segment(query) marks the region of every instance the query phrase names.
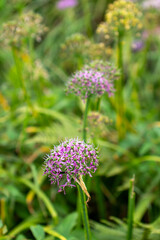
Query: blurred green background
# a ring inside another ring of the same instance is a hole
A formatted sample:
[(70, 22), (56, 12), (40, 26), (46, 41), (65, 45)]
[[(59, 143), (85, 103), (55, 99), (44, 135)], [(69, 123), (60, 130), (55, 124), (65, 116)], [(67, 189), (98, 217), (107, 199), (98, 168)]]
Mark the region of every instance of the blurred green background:
[[(96, 29), (104, 19), (105, 12), (112, 0), (80, 0), (73, 6), (58, 9), (58, 1), (48, 0), (0, 0), (0, 7), (0, 146), (0, 240), (7, 239), (23, 240), (27, 239), (48, 240), (56, 239), (69, 240), (84, 239), (83, 228), (77, 224), (78, 215), (76, 211), (77, 199), (77, 188), (67, 189), (66, 194), (58, 193), (57, 185), (51, 185), (47, 178), (43, 174), (43, 158), (53, 146), (66, 138), (77, 137), (81, 138), (84, 107), (84, 102), (74, 95), (66, 95), (65, 87), (69, 77), (77, 70), (81, 69), (83, 65), (97, 59), (111, 62), (117, 65), (117, 52), (116, 41), (113, 37), (107, 40), (97, 33)], [(160, 238), (160, 109), (160, 7), (145, 7), (143, 2), (139, 0), (139, 7), (142, 12), (142, 19), (143, 27), (139, 34), (132, 32), (126, 34), (123, 44), (124, 73), (123, 94), (124, 100), (126, 133), (123, 139), (119, 140), (116, 126), (116, 110), (114, 97), (109, 98), (104, 95), (101, 102), (101, 114), (109, 119), (109, 123), (102, 122), (95, 127), (90, 124), (88, 130), (88, 137), (92, 142), (93, 135), (100, 150), (100, 164), (97, 172), (88, 185), (88, 189), (92, 197), (88, 208), (93, 240), (121, 240), (126, 238), (128, 197), (129, 180), (135, 175), (135, 185), (136, 201), (134, 213), (134, 225), (133, 240), (155, 240)], [(90, 111), (94, 111), (94, 102), (92, 102)], [(35, 18), (33, 13), (38, 14)]]

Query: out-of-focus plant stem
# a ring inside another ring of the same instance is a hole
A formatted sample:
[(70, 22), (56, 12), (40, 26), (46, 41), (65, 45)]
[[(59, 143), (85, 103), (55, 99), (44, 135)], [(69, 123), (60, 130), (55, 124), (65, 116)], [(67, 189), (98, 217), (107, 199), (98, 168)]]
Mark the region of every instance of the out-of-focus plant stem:
[(117, 112), (117, 119), (116, 123), (118, 132), (118, 136), (119, 140), (123, 139), (125, 135), (125, 131), (124, 114), (124, 109), (123, 92), (124, 75), (123, 66), (123, 35), (119, 33), (117, 45), (117, 67), (119, 68), (121, 72), (121, 76), (120, 77), (117, 81), (117, 92), (116, 96)]
[(135, 199), (134, 184), (134, 180), (135, 182), (134, 176), (130, 181), (129, 195), (128, 200), (128, 225), (127, 236), (127, 240), (132, 240), (133, 230), (133, 221), (134, 213)]
[(23, 92), (24, 98), (28, 106), (32, 111), (33, 113), (33, 108), (28, 95), (27, 88), (26, 88), (24, 79), (22, 75), (22, 68), (20, 60), (18, 56), (17, 55), (17, 51), (13, 46), (12, 49), (12, 53), (16, 69), (17, 75), (18, 80), (21, 86)]
[(83, 139), (85, 143), (87, 140), (87, 128), (86, 130), (87, 126), (87, 118), (89, 106), (90, 101), (90, 97), (89, 96), (86, 100), (86, 104), (85, 109), (83, 121)]

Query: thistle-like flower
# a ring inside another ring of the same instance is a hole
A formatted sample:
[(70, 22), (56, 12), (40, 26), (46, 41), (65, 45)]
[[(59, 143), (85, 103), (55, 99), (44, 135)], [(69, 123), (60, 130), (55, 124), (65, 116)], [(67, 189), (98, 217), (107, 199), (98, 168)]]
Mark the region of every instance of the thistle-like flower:
[(97, 31), (98, 33), (102, 33), (104, 34), (106, 39), (108, 39), (112, 34), (116, 36), (122, 35), (126, 32), (132, 29), (140, 29), (142, 28), (142, 24), (140, 20), (140, 18), (142, 15), (142, 14), (138, 9), (135, 3), (129, 1), (123, 0), (117, 0), (112, 4), (110, 4), (106, 13), (105, 18), (105, 22), (101, 23), (98, 28)]
[(84, 100), (92, 96), (98, 96), (98, 97), (104, 94), (104, 93), (108, 93), (109, 96), (112, 96), (114, 91), (113, 84), (106, 78), (104, 73), (96, 70), (97, 69), (92, 68), (88, 68), (84, 67), (85, 68), (80, 71), (76, 72), (70, 79), (67, 85), (67, 93), (73, 93), (78, 96), (79, 96)]
[(84, 141), (80, 141), (77, 137), (77, 139), (73, 139), (67, 140), (63, 142), (58, 146), (56, 146), (51, 150), (50, 154), (46, 156), (44, 164), (44, 174), (47, 174), (51, 182), (52, 183), (56, 183), (59, 187), (59, 192), (64, 191), (65, 194), (65, 187), (75, 187), (75, 182), (77, 182), (81, 187), (88, 197), (89, 198), (90, 198), (89, 193), (88, 193), (82, 178), (83, 175), (88, 175), (92, 178), (92, 172), (93, 174), (96, 170), (98, 166), (98, 153), (97, 148), (94, 148), (93, 145), (85, 143)]
[(30, 11), (25, 13), (24, 13), (16, 18), (15, 20), (7, 22), (8, 23), (3, 24), (3, 26), (0, 35), (0, 40), (4, 42), (6, 44), (4, 45), (9, 45), (17, 47), (21, 46), (22, 43), (25, 39), (30, 38), (35, 39), (40, 42), (42, 34), (47, 31), (47, 27), (45, 27), (42, 23), (42, 17), (38, 14), (33, 13), (35, 12)]

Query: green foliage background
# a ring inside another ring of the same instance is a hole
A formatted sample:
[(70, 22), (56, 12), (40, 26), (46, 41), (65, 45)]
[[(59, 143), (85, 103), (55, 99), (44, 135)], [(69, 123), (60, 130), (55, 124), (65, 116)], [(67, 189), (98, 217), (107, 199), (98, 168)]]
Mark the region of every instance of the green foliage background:
[[(18, 67), (22, 72), (29, 100), (29, 105), (24, 97), (17, 75), (16, 67), (10, 47), (4, 47), (1, 40), (0, 61), (0, 192), (0, 240), (7, 239), (22, 240), (26, 239), (49, 240), (55, 239), (68, 240), (84, 239), (83, 227), (78, 225), (78, 216), (76, 211), (77, 189), (68, 189), (66, 195), (57, 192), (57, 186), (51, 185), (43, 174), (43, 158), (53, 145), (66, 138), (82, 136), (82, 123), (84, 108), (84, 103), (77, 97), (65, 94), (65, 85), (69, 77), (75, 70), (79, 69), (86, 63), (95, 58), (111, 61), (116, 64), (116, 42), (112, 39), (105, 43), (106, 48), (111, 50), (111, 54), (107, 53), (102, 56), (95, 52), (94, 44), (103, 41), (96, 33), (97, 26), (104, 19), (104, 15), (108, 5), (112, 1), (100, 0), (85, 1), (81, 0), (75, 8), (60, 10), (56, 8), (56, 2), (52, 0), (19, 1), (15, 0), (0, 0), (0, 24), (2, 29), (3, 23), (12, 20), (25, 11), (31, 10), (43, 16), (43, 23), (48, 27), (48, 31), (43, 36), (41, 42), (33, 42), (32, 48), (28, 48), (28, 43), (24, 43), (24, 47), (17, 51)], [(125, 80), (123, 91), (125, 107), (126, 135), (123, 140), (118, 141), (116, 125), (116, 118), (115, 99), (104, 96), (101, 103), (101, 113), (113, 121), (95, 134), (95, 138), (100, 150), (100, 165), (98, 171), (88, 184), (88, 189), (92, 198), (88, 208), (93, 240), (125, 240), (127, 230), (127, 213), (129, 180), (135, 174), (135, 182), (136, 204), (134, 214), (134, 225), (133, 240), (155, 240), (160, 238), (159, 224), (160, 220), (160, 126), (160, 53), (160, 40), (156, 32), (160, 23), (160, 11), (153, 10), (143, 11), (144, 32), (149, 35), (144, 41), (144, 48), (137, 52), (131, 50), (132, 43), (137, 37), (134, 33), (126, 35), (124, 43), (124, 64)], [(90, 43), (91, 49), (89, 54), (82, 45), (78, 53), (67, 46), (67, 50), (62, 47), (74, 33), (82, 33)], [(35, 78), (36, 60), (40, 60), (41, 68), (46, 71), (47, 75)], [(91, 109), (94, 110), (94, 100), (91, 104)], [(92, 136), (88, 130), (89, 138), (92, 142)], [(31, 67), (30, 73), (26, 72)], [(98, 176), (99, 182), (95, 181)]]

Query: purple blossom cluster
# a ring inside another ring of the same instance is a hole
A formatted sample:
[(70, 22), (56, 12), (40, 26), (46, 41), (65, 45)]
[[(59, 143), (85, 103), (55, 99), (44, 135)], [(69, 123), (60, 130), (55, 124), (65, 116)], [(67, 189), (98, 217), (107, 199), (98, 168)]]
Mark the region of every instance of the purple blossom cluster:
[(58, 4), (56, 5), (58, 9), (62, 10), (67, 8), (71, 8), (75, 7), (78, 3), (77, 0), (60, 0), (56, 3)]
[(119, 69), (118, 69), (111, 63), (107, 61), (99, 60), (93, 60), (95, 61), (91, 61), (89, 65), (85, 65), (84, 69), (85, 68), (87, 70), (92, 69), (103, 73), (105, 78), (110, 82), (114, 82), (116, 80), (120, 77), (120, 73)]
[(51, 184), (56, 182), (59, 187), (59, 192), (64, 191), (65, 194), (65, 188), (66, 186), (71, 187), (75, 187), (75, 185), (71, 183), (73, 179), (75, 183), (79, 178), (80, 177), (87, 174), (91, 177), (92, 177), (92, 172), (93, 174), (96, 170), (98, 165), (98, 152), (97, 148), (94, 148), (93, 145), (85, 143), (84, 141), (80, 141), (77, 137), (77, 139), (73, 139), (67, 140), (63, 142), (58, 146), (56, 146), (51, 150), (50, 154), (46, 156), (44, 164), (44, 174), (47, 174), (51, 182)]
[(69, 81), (67, 85), (67, 93), (73, 93), (78, 96), (80, 96), (83, 100), (94, 95), (102, 96), (105, 92), (108, 93), (109, 96), (112, 96), (114, 91), (113, 85), (114, 84), (109, 81), (106, 78), (104, 73), (93, 69), (92, 68), (87, 70), (87, 69), (84, 68), (82, 71), (79, 71), (75, 73)]

